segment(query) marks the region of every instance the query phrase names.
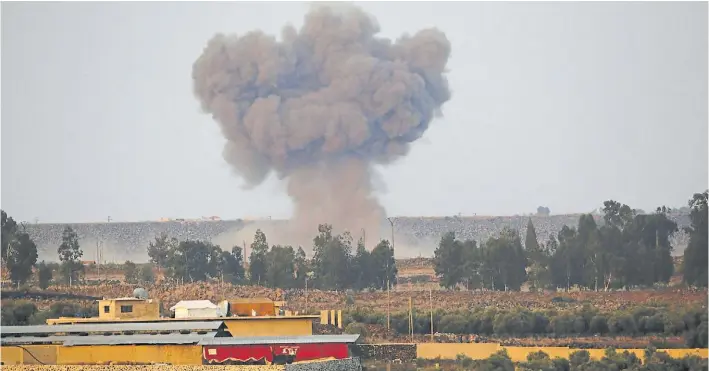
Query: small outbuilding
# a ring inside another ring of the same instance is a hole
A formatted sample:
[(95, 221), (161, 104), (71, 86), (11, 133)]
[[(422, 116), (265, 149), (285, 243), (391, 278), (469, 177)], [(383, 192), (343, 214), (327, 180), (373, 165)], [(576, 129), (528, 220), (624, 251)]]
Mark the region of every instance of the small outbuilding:
[(169, 309), (175, 312), (175, 318), (212, 318), (218, 316), (217, 312), (218, 306), (207, 300), (189, 300), (185, 301), (180, 301)]

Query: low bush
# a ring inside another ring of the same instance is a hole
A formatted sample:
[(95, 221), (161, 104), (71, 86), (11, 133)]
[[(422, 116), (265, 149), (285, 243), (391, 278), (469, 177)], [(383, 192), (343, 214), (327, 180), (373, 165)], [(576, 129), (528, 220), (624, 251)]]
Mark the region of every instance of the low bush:
[[(574, 311), (534, 311), (523, 308), (504, 310), (491, 308), (468, 310), (437, 310), (433, 312), (434, 331), (443, 333), (509, 336), (513, 337), (550, 334), (556, 336), (600, 335), (631, 336), (658, 334), (676, 336), (684, 336), (687, 343), (694, 347), (707, 346), (707, 317), (705, 308), (693, 308), (682, 310), (671, 308), (637, 308), (632, 311), (619, 311), (608, 313), (599, 313), (588, 306)], [(346, 313), (347, 322), (386, 325), (386, 313), (377, 312), (367, 309), (356, 308)], [(413, 311), (415, 334), (427, 334), (431, 332), (430, 312)], [(410, 330), (408, 312), (391, 313), (391, 328), (398, 334), (408, 334)]]

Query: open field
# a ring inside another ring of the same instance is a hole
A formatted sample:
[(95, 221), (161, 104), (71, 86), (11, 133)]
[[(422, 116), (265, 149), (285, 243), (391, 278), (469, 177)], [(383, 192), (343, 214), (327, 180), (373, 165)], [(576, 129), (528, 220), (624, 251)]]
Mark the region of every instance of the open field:
[[(200, 365), (193, 366), (165, 365), (9, 365), (1, 367), (3, 370), (10, 371), (109, 371), (160, 371), (168, 369), (172, 371), (207, 371), (214, 370), (216, 366)], [(286, 367), (269, 365), (259, 366), (235, 366), (218, 366), (220, 371), (283, 371)]]
[[(602, 312), (628, 309), (641, 305), (665, 307), (699, 305), (707, 305), (707, 290), (681, 289), (677, 288), (660, 290), (597, 292), (589, 291), (536, 293), (530, 292), (457, 291), (431, 290), (431, 302), (428, 291), (418, 290), (407, 290), (404, 286), (390, 292), (343, 292), (312, 290), (283, 290), (262, 287), (200, 282), (176, 286), (168, 285), (145, 286), (151, 297), (158, 299), (168, 308), (181, 300), (194, 300), (203, 299), (215, 302), (227, 298), (242, 298), (265, 297), (274, 300), (287, 300), (287, 309), (295, 310), (316, 309), (339, 309), (356, 307), (370, 309), (376, 311), (386, 311), (388, 306), (392, 312), (408, 310), (409, 298), (412, 298), (414, 307), (428, 311), (432, 305), (434, 310), (472, 309), (490, 307), (501, 309), (523, 308), (544, 310), (557, 309), (578, 309), (587, 303)], [(116, 284), (102, 284), (89, 286), (52, 286), (46, 292), (75, 294), (99, 297), (120, 297), (131, 295), (134, 288), (140, 285)]]

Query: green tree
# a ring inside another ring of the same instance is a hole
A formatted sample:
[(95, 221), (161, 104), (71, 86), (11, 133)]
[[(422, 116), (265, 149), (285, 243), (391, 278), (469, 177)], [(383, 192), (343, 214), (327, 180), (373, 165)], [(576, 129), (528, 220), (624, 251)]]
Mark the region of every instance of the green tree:
[(476, 241), (472, 240), (467, 240), (462, 243), (462, 280), (466, 285), (466, 289), (478, 288), (482, 288), (482, 279), (481, 270), (483, 266), (482, 249), (478, 246)]
[(217, 268), (221, 249), (209, 242), (197, 240), (187, 240), (181, 242), (170, 251), (168, 258), (169, 275), (178, 281), (187, 282), (203, 281), (217, 276)]
[(126, 261), (124, 264), (124, 277), (126, 282), (130, 284), (132, 284), (137, 283), (138, 275), (137, 268), (136, 264), (130, 261)]
[(707, 272), (708, 265), (707, 264), (709, 245), (707, 237), (708, 235), (708, 211), (707, 202), (709, 191), (695, 194), (689, 202), (691, 226), (685, 229), (689, 235), (689, 243), (684, 253), (683, 266), (683, 279), (685, 283), (695, 286), (706, 287), (709, 279)]
[(8, 269), (11, 281), (19, 285), (24, 283), (32, 276), (32, 269), (37, 261), (37, 247), (27, 233), (18, 229), (16, 223), (12, 217), (8, 217), (4, 210), (1, 211), (2, 217), (2, 261), (6, 264), (6, 268)]
[(51, 266), (47, 265), (43, 260), (37, 267), (37, 273), (38, 277), (39, 287), (44, 290), (48, 288), (50, 283), (52, 279), (53, 274)]
[(142, 266), (141, 267), (137, 273), (138, 281), (143, 284), (151, 284), (155, 282), (155, 276), (151, 265), (150, 264), (146, 264)]
[(59, 258), (62, 263), (61, 271), (65, 281), (71, 283), (78, 279), (78, 274), (82, 273), (84, 268), (80, 260), (83, 255), (83, 252), (80, 246), (78, 235), (70, 226), (66, 226), (62, 234), (62, 242), (57, 251), (59, 255)]
[(289, 288), (293, 286), (295, 276), (294, 267), (295, 252), (291, 246), (286, 246), (274, 245), (267, 254), (266, 259), (267, 264), (266, 275), (266, 285), (273, 288)]
[(323, 224), (318, 227), (319, 234), (314, 239), (313, 271), (315, 276), (314, 282), (319, 288), (326, 289), (341, 290), (350, 286), (351, 268), (352, 257), (351, 253), (352, 247), (351, 245), (352, 241), (351, 235), (347, 232), (341, 235), (332, 235), (332, 225)]
[(558, 234), (558, 246), (552, 256), (550, 266), (551, 269), (552, 283), (558, 287), (564, 287), (568, 290), (573, 285), (581, 282), (583, 264), (581, 250), (578, 246), (577, 230), (573, 227), (563, 226), (561, 230)]
[(8, 217), (7, 213), (3, 210), (0, 210), (2, 226), (1, 245), (1, 257), (3, 262), (7, 262), (6, 261), (8, 257), (8, 252), (11, 245), (16, 242), (17, 228), (17, 224), (12, 217)]
[(370, 257), (370, 270), (372, 278), (372, 284), (375, 288), (382, 289), (386, 289), (388, 284), (390, 289), (395, 284), (398, 271), (396, 265), (396, 261), (394, 257), (394, 251), (388, 240), (381, 240), (372, 251)]
[(238, 246), (234, 246), (230, 252), (224, 251), (221, 252), (218, 266), (218, 270), (221, 274), (224, 281), (234, 284), (240, 283), (244, 280), (245, 274), (242, 251), (242, 248)]
[(436, 275), (439, 279), (440, 285), (447, 288), (453, 288), (458, 284), (462, 282), (465, 275), (465, 265), (463, 259), (463, 248), (462, 243), (455, 238), (455, 232), (447, 232), (442, 236), (438, 246), (434, 252), (434, 270)]
[(1, 317), (0, 322), (1, 326), (13, 326), (28, 325), (33, 315), (39, 311), (33, 303), (26, 301), (14, 301), (3, 304), (2, 309), (0, 312)]
[(550, 283), (549, 270), (549, 262), (550, 256), (544, 246), (539, 244), (535, 228), (530, 217), (527, 227), (525, 242), (525, 251), (530, 264), (529, 274), (529, 278), (534, 289), (546, 287)]
[(498, 238), (491, 238), (486, 242), (486, 246), (490, 249), (489, 256), (490, 261), (498, 280), (504, 289), (516, 291), (520, 290), (522, 284), (527, 281), (527, 276), (526, 269), (528, 265), (527, 258), (521, 243), (517, 229), (504, 228), (501, 232)]
[(671, 236), (677, 231), (677, 224), (666, 216), (667, 208), (658, 208), (654, 214), (646, 215), (642, 214), (636, 215), (632, 221), (623, 230), (624, 249), (626, 260), (626, 265), (623, 271), (625, 285), (651, 286), (657, 282), (668, 282), (673, 273), (673, 264), (671, 254), (673, 248), (670, 243)]
[(150, 261), (156, 264), (160, 272), (161, 268), (166, 266), (168, 259), (170, 250), (174, 248), (179, 242), (176, 238), (169, 238), (166, 233), (163, 233), (159, 236), (155, 237), (155, 240), (150, 242), (147, 250)]
[(608, 200), (603, 203), (604, 220), (606, 224), (617, 227), (618, 229), (622, 230), (633, 221), (633, 220), (637, 212), (626, 205), (613, 200)]
[(32, 240), (27, 233), (18, 233), (16, 237), (16, 241), (8, 251), (8, 258), (6, 262), (8, 270), (10, 274), (10, 278), (13, 283), (20, 284), (24, 284), (32, 275), (32, 267), (36, 264), (38, 256), (36, 244)]
[(603, 285), (603, 289), (607, 291), (616, 278), (623, 276), (623, 268), (626, 263), (623, 251), (622, 236), (620, 230), (612, 226), (604, 225), (599, 228), (599, 235), (601, 242), (600, 248), (593, 252), (592, 258), (592, 263), (597, 269), (597, 276), (601, 276)]
[(302, 247), (299, 246), (295, 256), (294, 262), (295, 266), (295, 288), (305, 288), (305, 282), (308, 276), (308, 272), (310, 272), (310, 268), (305, 252)]
[(267, 274), (267, 255), (269, 251), (269, 246), (265, 234), (259, 229), (255, 232), (254, 240), (251, 244), (251, 248), (249, 270), (249, 277), (252, 284), (260, 284), (265, 281)]
[(357, 248), (353, 259), (352, 266), (353, 279), (352, 283), (354, 289), (361, 290), (372, 286), (374, 282), (372, 262), (371, 259), (371, 253), (366, 250), (363, 239), (361, 237), (358, 241)]

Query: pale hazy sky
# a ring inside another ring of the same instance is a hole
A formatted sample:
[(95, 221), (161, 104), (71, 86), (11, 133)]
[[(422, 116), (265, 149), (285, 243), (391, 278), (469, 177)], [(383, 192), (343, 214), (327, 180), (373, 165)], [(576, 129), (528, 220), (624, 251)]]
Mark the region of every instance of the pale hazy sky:
[[(511, 214), (533, 212), (539, 204), (549, 206), (553, 213), (590, 211), (609, 197), (645, 210), (661, 204), (681, 207), (693, 193), (707, 189), (707, 2), (606, 3), (439, 3), (360, 3), (380, 22), (383, 36), (394, 38), (429, 26), (444, 30), (452, 45), (449, 79), (453, 98), (443, 106), (444, 117), (436, 120), (407, 157), (381, 171), (384, 188), (379, 197), (390, 215)], [(308, 3), (6, 3), (2, 3), (2, 208), (19, 220), (47, 222), (101, 221), (110, 215), (115, 221), (217, 215), (226, 218), (250, 216), (288, 216), (292, 206), (280, 183), (273, 178), (257, 189), (245, 192), (221, 156), (224, 140), (209, 115), (202, 114), (192, 92), (191, 67), (209, 38), (218, 32), (240, 34), (257, 28), (276, 35), (286, 22), (301, 26)]]

